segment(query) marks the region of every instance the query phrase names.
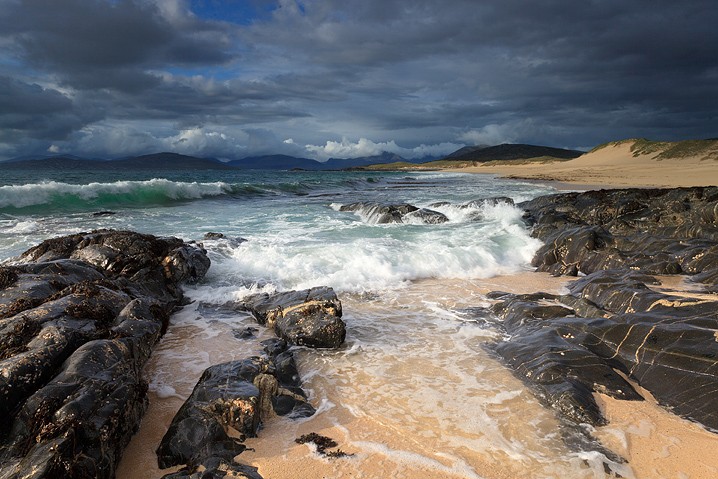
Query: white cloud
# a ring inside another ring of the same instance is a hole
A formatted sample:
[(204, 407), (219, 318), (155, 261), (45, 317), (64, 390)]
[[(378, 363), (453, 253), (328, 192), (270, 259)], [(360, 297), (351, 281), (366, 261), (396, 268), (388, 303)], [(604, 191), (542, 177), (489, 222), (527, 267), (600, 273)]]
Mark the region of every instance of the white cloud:
[(459, 140), (475, 145), (496, 145), (504, 143), (512, 143), (516, 141), (516, 135), (515, 128), (507, 125), (490, 124), (478, 129), (473, 129), (465, 132), (458, 137)]
[(464, 146), (463, 144), (451, 143), (447, 142), (431, 145), (426, 145), (422, 144), (413, 148), (405, 148), (400, 146), (393, 140), (386, 142), (375, 142), (365, 138), (361, 138), (356, 142), (352, 142), (344, 138), (341, 142), (333, 141), (328, 141), (323, 145), (306, 145), (305, 148), (319, 160), (325, 160), (333, 157), (340, 158), (354, 158), (379, 155), (385, 152), (397, 154), (405, 158), (410, 159), (419, 158), (427, 156), (439, 156), (446, 155)]
[(60, 152), (60, 147), (54, 144), (47, 148), (47, 150), (50, 154), (51, 153), (55, 154)]

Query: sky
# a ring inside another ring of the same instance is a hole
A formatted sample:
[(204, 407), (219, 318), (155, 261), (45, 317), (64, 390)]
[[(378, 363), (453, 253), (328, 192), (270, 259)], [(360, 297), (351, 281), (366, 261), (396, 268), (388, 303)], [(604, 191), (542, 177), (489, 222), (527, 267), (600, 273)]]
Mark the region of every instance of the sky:
[(637, 137), (672, 140), (718, 137), (718, 3), (714, 0), (545, 0), (537, 3), (521, 0), (227, 0), (0, 0), (0, 159), (39, 154), (72, 154), (88, 157), (111, 158), (162, 151), (225, 159), (267, 154), (286, 154), (317, 159), (369, 156), (386, 151), (410, 158), (445, 155), (465, 145), (519, 143), (586, 149), (608, 141)]

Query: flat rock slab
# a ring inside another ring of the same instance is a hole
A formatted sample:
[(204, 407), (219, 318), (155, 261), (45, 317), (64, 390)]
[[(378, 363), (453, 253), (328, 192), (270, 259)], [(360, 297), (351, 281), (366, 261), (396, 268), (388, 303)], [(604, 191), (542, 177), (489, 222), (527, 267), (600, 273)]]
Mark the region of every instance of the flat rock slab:
[(679, 415), (698, 422), (712, 430), (718, 430), (718, 301), (682, 297), (653, 291), (642, 281), (655, 282), (650, 276), (621, 270), (609, 270), (590, 274), (570, 286), (570, 294), (562, 296), (545, 294), (519, 295), (498, 294), (493, 296), (502, 300), (491, 308), (493, 314), (488, 320), (508, 333), (511, 338), (496, 343), (493, 348), (517, 374), (534, 387), (547, 402), (565, 417), (575, 422), (596, 425), (605, 423), (592, 396), (592, 392), (601, 392), (620, 399), (642, 399), (616, 370), (651, 392), (658, 402)]

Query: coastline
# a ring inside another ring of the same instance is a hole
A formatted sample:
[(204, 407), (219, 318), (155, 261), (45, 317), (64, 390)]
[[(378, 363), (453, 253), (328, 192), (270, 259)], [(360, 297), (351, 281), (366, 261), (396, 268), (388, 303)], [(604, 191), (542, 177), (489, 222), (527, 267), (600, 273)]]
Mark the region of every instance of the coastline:
[[(309, 420), (291, 421), (279, 418), (268, 419), (258, 438), (248, 440), (247, 446), (256, 449), (242, 454), (237, 461), (254, 465), (274, 479), (326, 476), (331, 477), (481, 477), (485, 479), (511, 477), (604, 477), (601, 451), (592, 449), (572, 450), (555, 435), (557, 416), (499, 359), (487, 351), (487, 344), (502, 336), (501, 329), (486, 328), (485, 316), (462, 316), (467, 310), (485, 310), (497, 300), (487, 298), (487, 292), (567, 294), (566, 284), (576, 278), (533, 272), (521, 266), (516, 273), (482, 279), (413, 279), (398, 288), (341, 294), (349, 321), (350, 341), (340, 354), (298, 352), (299, 366), (314, 405), (322, 413)], [(212, 307), (215, 296), (202, 288), (194, 303), (173, 317), (171, 327), (150, 360), (161, 371), (146, 371), (150, 384), (150, 408), (136, 441), (127, 449), (117, 477), (121, 479), (155, 478), (168, 471), (158, 471), (154, 451), (158, 440), (207, 365), (258, 354), (254, 344), (235, 336), (237, 328), (251, 329), (254, 321), (224, 322), (226, 318)], [(594, 436), (604, 438), (606, 445), (630, 461), (628, 465), (610, 464), (625, 477), (653, 478), (659, 470), (662, 477), (702, 477), (718, 467), (712, 460), (703, 461), (697, 470), (695, 459), (707, 448), (718, 447), (718, 436), (657, 406), (655, 401), (619, 402), (601, 397), (596, 400), (610, 424), (596, 428)], [(318, 455), (312, 447), (293, 443), (299, 435), (316, 432), (332, 437), (352, 458), (329, 459)], [(701, 298), (696, 283), (684, 282), (685, 275), (659, 277), (663, 284), (651, 287), (666, 292)], [(463, 182), (482, 185), (498, 180), (466, 175), (446, 175), (452, 187)], [(582, 189), (580, 185), (560, 182), (553, 187), (570, 190)], [(228, 239), (213, 251), (231, 251)], [(531, 190), (535, 185), (521, 182), (518, 186)], [(509, 225), (524, 232), (524, 223)], [(255, 336), (265, 338), (268, 332), (259, 330)], [(688, 212), (682, 218), (689, 222), (694, 221)], [(587, 196), (605, 198), (605, 192)], [(211, 298), (205, 306), (200, 303), (204, 297)], [(649, 211), (660, 210), (654, 202)], [(517, 222), (522, 215), (511, 212)], [(473, 222), (469, 233), (478, 231)], [(651, 195), (649, 191), (628, 194)]]
[[(275, 479), (307, 479), (315, 477), (385, 477), (509, 479), (515, 477), (537, 477), (580, 473), (580, 477), (595, 477), (601, 462), (595, 457), (576, 457), (554, 467), (523, 456), (522, 449), (514, 450), (512, 458), (492, 447), (494, 441), (519, 441), (539, 450), (546, 446), (555, 451), (565, 447), (559, 439), (544, 443), (546, 438), (525, 424), (541, 422), (546, 435), (557, 426), (553, 413), (527, 393), (486, 407), (500, 407), (511, 411), (512, 418), (502, 426), (493, 425), (475, 432), (480, 436), (469, 441), (482, 446), (447, 449), (446, 437), (462, 437), (461, 421), (436, 423), (433, 414), (417, 422), (400, 415), (413, 409), (410, 390), (398, 397), (376, 388), (384, 379), (359, 370), (352, 360), (328, 352), (319, 357), (307, 352), (299, 357), (300, 374), (305, 378), (305, 386), (323, 401), (317, 405), (322, 413), (308, 420), (297, 421), (276, 417), (266, 422), (258, 436), (247, 440), (248, 451), (239, 456), (239, 462), (256, 467), (263, 476)], [(606, 446), (629, 461), (622, 470), (623, 477), (639, 479), (659, 477), (692, 478), (708, 477), (718, 471), (718, 458), (704, 452), (718, 448), (718, 435), (673, 414), (657, 404), (650, 394), (640, 389), (646, 401), (620, 401), (597, 393), (597, 401), (609, 421), (606, 426), (598, 427), (595, 434)], [(424, 280), (413, 283), (407, 290), (397, 291), (364, 309), (367, 300), (359, 295), (350, 295), (343, 300), (352, 337), (358, 335), (364, 324), (384, 302), (405, 311), (427, 301), (458, 308), (485, 303), (481, 298), (490, 291), (511, 291), (519, 294), (540, 291), (561, 295), (572, 278), (531, 271), (474, 280)], [(181, 384), (175, 385), (171, 395), (163, 397), (151, 391), (150, 407), (162, 409), (160, 414), (148, 414), (118, 467), (119, 479), (149, 479), (168, 472), (157, 469), (154, 446), (195, 382), (179, 361), (176, 373), (182, 376)], [(310, 432), (333, 438), (350, 457), (331, 459), (318, 454), (314, 447), (295, 443), (294, 439)], [(182, 336), (185, 352), (207, 346), (190, 322), (182, 320), (167, 332), (174, 342)], [(214, 340), (210, 362), (216, 363), (247, 353), (237, 351), (235, 343), (219, 333)], [(480, 373), (504, 387), (522, 388), (520, 379), (513, 377), (509, 369), (497, 363)], [(671, 276), (664, 276), (655, 290), (678, 292), (689, 289)], [(171, 358), (159, 348), (150, 360), (150, 371)], [(378, 401), (391, 401), (391, 415), (371, 408)], [(427, 369), (427, 365), (409, 358), (406, 366), (411, 370)], [(421, 375), (441, 380), (437, 370)], [(370, 399), (364, 395), (371, 389), (378, 398)], [(599, 461), (595, 463), (581, 465), (584, 460)], [(572, 455), (565, 449), (561, 454), (568, 458)], [(367, 383), (354, 383), (351, 379), (361, 379)], [(401, 387), (413, 388), (411, 381)]]
[(663, 159), (647, 154), (638, 155), (632, 151), (630, 142), (624, 142), (588, 153), (574, 160), (536, 163), (526, 162), (513, 165), (506, 163), (443, 169), (447, 172), (454, 172), (498, 175), (503, 178), (536, 181), (554, 186), (561, 190), (577, 188), (581, 190), (634, 187), (638, 188), (712, 186), (718, 185), (718, 161), (712, 158), (700, 155)]

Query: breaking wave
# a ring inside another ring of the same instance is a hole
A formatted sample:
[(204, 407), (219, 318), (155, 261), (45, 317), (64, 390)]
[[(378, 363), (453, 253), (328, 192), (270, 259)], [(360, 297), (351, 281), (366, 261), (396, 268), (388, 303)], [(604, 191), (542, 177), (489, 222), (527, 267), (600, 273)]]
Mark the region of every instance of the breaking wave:
[(192, 201), (205, 198), (227, 196), (236, 198), (283, 194), (300, 195), (306, 194), (311, 187), (300, 182), (292, 183), (264, 184), (212, 182), (205, 183), (195, 182), (180, 182), (163, 179), (153, 179), (142, 181), (119, 181), (107, 183), (74, 184), (52, 181), (19, 185), (0, 186), (0, 211), (11, 212), (21, 211), (25, 212), (55, 210), (64, 211), (115, 208), (132, 208), (148, 206), (165, 206), (173, 203)]

